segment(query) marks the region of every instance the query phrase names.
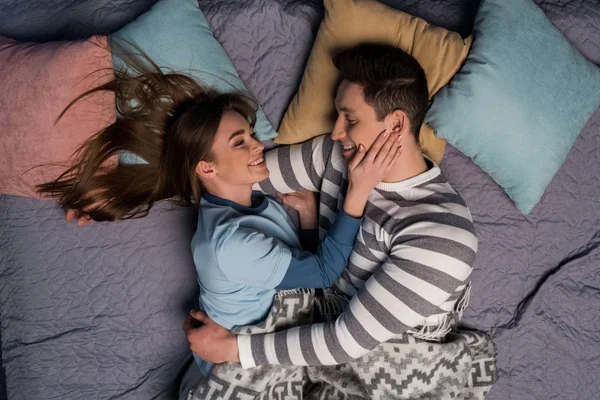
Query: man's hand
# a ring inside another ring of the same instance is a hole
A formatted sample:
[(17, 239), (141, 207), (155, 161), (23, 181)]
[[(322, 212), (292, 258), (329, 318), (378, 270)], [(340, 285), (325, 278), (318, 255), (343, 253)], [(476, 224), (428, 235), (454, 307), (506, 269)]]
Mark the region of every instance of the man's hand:
[[(203, 360), (214, 363), (235, 362), (239, 362), (239, 356), (236, 335), (216, 323), (211, 319), (202, 311), (191, 311), (185, 322), (183, 327), (190, 345), (190, 349)], [(195, 320), (203, 324), (198, 327), (194, 326)]]

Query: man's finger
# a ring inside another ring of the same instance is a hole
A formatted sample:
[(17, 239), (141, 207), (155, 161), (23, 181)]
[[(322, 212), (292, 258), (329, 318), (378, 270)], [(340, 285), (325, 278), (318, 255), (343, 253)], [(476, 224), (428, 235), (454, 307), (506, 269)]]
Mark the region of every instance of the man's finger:
[(205, 323), (210, 322), (210, 318), (208, 317), (206, 313), (200, 310), (193, 310), (191, 311), (190, 312), (190, 316), (194, 319), (200, 322)]
[(187, 336), (194, 328), (193, 324), (194, 318), (190, 315), (188, 315), (184, 323), (183, 328), (183, 329)]

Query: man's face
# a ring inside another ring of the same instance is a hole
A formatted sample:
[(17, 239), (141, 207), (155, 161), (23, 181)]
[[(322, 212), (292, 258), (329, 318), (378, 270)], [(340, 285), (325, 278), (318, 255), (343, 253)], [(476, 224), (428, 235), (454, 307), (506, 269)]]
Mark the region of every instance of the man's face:
[(365, 102), (362, 87), (358, 84), (344, 80), (339, 86), (335, 100), (335, 104), (338, 114), (332, 133), (332, 139), (340, 141), (343, 147), (343, 154), (346, 162), (352, 159), (357, 150), (358, 146), (362, 144), (367, 151), (380, 133), (387, 129), (385, 120), (378, 122), (375, 110)]

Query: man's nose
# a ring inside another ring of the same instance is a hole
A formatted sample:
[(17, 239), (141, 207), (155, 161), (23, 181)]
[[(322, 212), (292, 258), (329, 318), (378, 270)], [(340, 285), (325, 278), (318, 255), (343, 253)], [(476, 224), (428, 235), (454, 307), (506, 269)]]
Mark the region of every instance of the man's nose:
[(339, 119), (337, 120), (335, 124), (331, 134), (332, 139), (335, 140), (339, 141), (346, 137), (346, 131), (344, 126), (343, 123), (341, 123)]

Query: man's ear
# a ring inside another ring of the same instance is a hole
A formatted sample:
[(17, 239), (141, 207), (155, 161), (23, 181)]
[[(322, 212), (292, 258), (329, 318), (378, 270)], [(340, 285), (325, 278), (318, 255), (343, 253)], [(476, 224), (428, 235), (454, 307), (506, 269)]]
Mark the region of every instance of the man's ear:
[(196, 172), (201, 178), (206, 179), (210, 179), (215, 177), (216, 175), (216, 167), (215, 163), (211, 162), (207, 162), (203, 160), (198, 163), (195, 170)]
[(409, 128), (408, 117), (404, 111), (396, 109), (386, 117), (386, 123), (388, 131), (394, 133), (404, 133)]

